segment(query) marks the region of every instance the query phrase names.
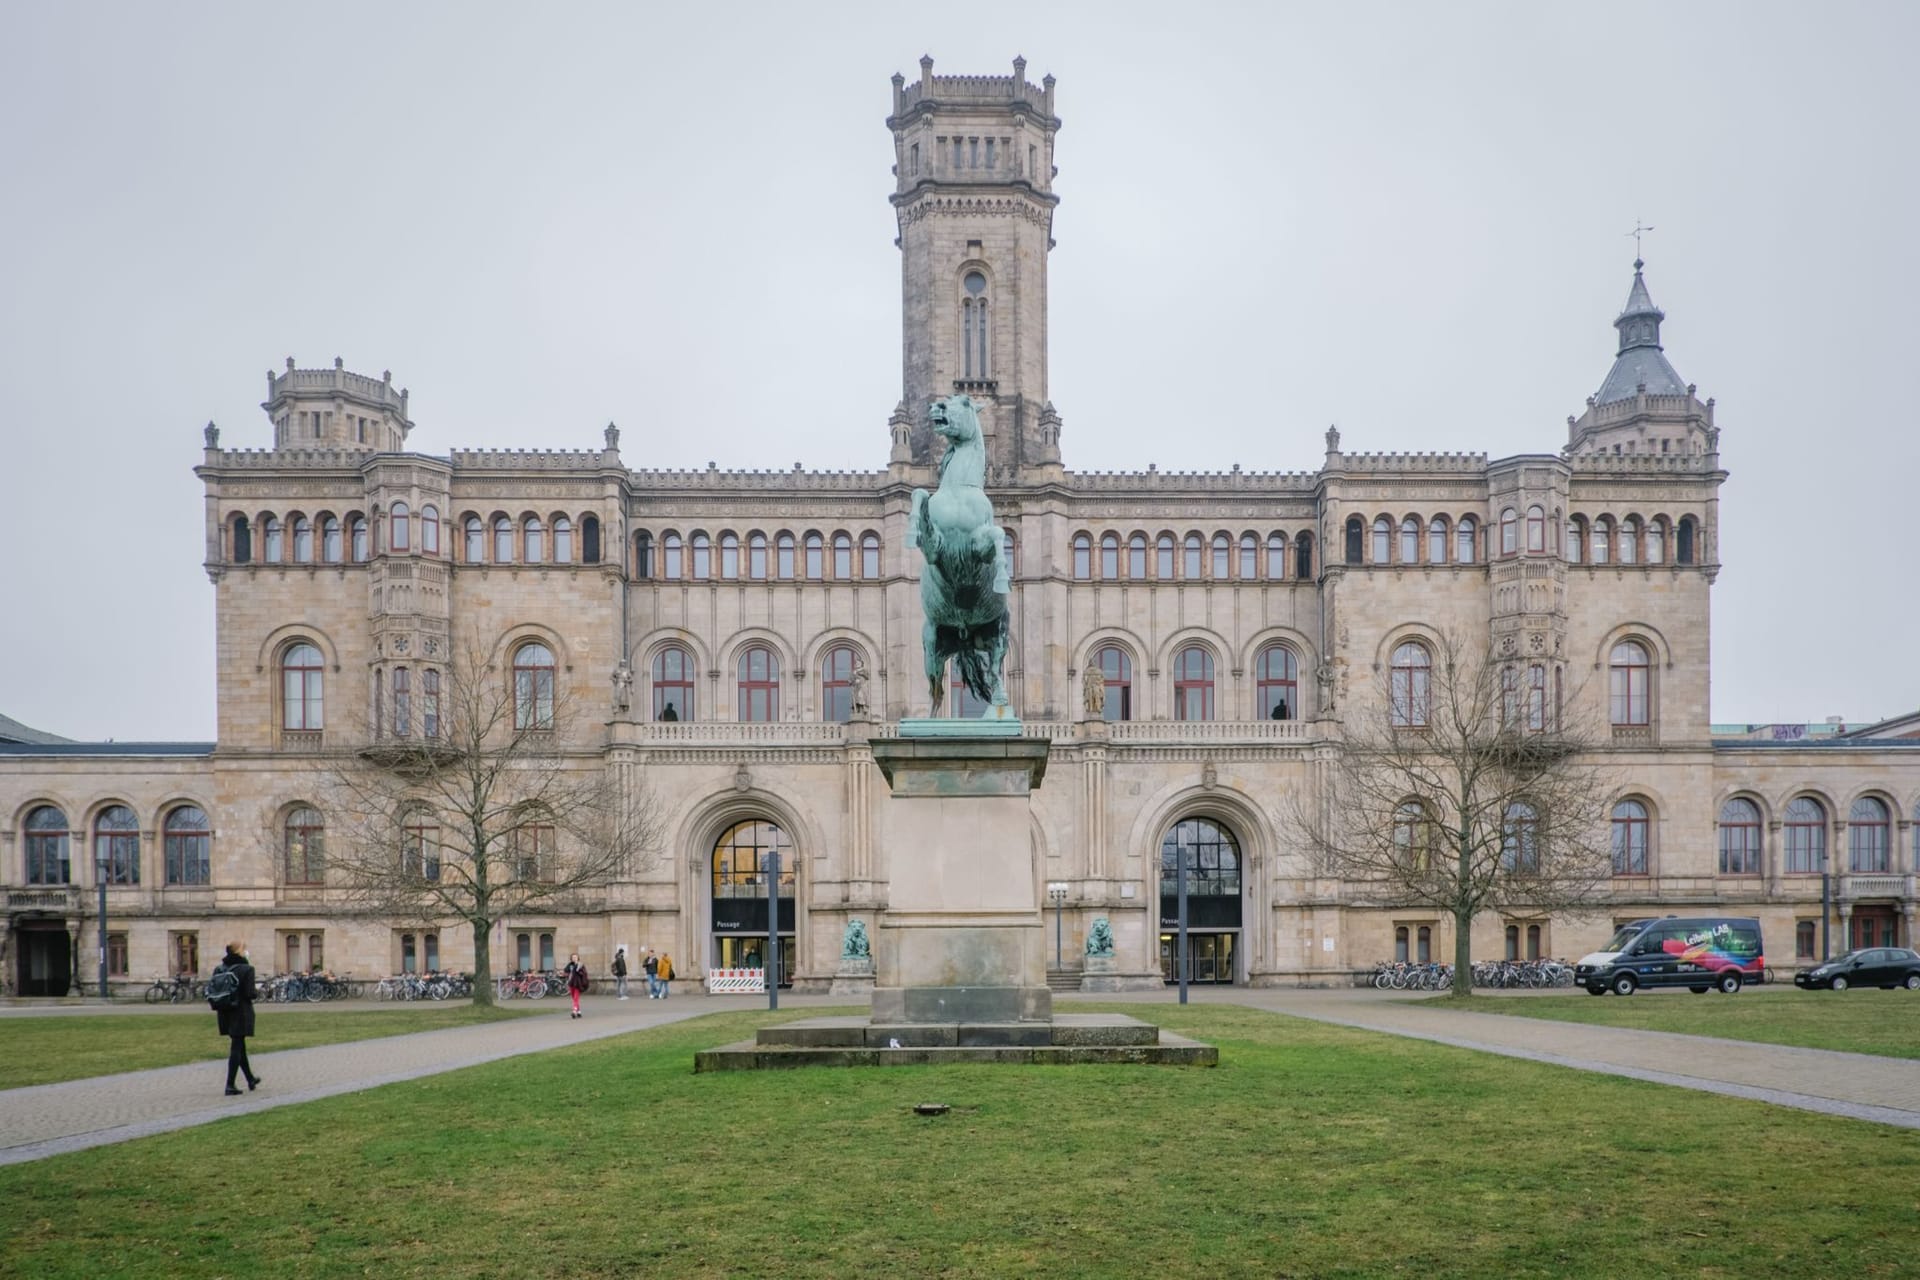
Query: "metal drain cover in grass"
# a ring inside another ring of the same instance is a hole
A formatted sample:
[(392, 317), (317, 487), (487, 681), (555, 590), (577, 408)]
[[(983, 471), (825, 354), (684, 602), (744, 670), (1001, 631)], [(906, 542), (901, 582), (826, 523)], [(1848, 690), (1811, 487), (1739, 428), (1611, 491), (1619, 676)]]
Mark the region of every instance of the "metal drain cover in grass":
[(923, 1116), (935, 1116), (948, 1114), (950, 1108), (949, 1104), (933, 1103), (922, 1103), (916, 1105), (913, 1109), (916, 1114)]

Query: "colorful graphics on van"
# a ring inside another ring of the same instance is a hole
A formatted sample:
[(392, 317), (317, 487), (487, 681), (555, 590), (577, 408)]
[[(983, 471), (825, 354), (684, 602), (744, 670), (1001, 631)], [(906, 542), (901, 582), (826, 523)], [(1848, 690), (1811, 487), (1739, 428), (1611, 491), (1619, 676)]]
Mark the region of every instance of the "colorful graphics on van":
[(1663, 950), (1679, 959), (1682, 964), (1694, 965), (1715, 973), (1731, 968), (1755, 977), (1763, 974), (1764, 964), (1758, 931), (1721, 922), (1711, 927), (1689, 932), (1685, 939), (1669, 938), (1663, 940)]

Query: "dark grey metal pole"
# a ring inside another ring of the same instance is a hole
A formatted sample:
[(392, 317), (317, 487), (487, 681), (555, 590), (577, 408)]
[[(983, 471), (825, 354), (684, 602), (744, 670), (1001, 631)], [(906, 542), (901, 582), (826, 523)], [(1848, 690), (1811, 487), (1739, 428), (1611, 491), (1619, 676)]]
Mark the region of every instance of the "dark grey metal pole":
[(1831, 887), (1831, 878), (1823, 859), (1822, 880), (1822, 899), (1823, 911), (1821, 929), (1822, 955), (1823, 961), (1831, 959), (1831, 952), (1829, 931), (1832, 912)]
[(1188, 963), (1188, 905), (1186, 848), (1184, 843), (1178, 843), (1176, 858), (1177, 898), (1177, 961), (1179, 980), (1179, 1003), (1184, 1004), (1188, 1003), (1189, 968)]
[(778, 896), (777, 889), (780, 870), (780, 856), (776, 837), (776, 842), (767, 859), (768, 940), (765, 973), (770, 1010), (777, 1010), (780, 963), (778, 924)]
[(1056, 915), (1056, 970), (1063, 969), (1063, 913), (1064, 895), (1055, 895)]
[(97, 863), (96, 876), (98, 884), (98, 998), (106, 1000), (108, 992), (107, 922), (107, 887), (104, 863)]

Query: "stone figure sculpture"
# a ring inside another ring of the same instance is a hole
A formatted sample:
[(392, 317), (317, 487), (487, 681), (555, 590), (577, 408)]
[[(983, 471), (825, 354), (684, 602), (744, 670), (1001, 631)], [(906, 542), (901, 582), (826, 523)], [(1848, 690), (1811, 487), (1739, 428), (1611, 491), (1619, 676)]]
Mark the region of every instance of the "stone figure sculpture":
[(933, 712), (938, 715), (946, 697), (946, 672), (949, 659), (970, 692), (988, 706), (984, 718), (1006, 718), (1008, 702), (1002, 672), (1009, 634), (1007, 603), (1009, 572), (1005, 557), (1005, 539), (984, 489), (986, 450), (975, 405), (969, 396), (959, 395), (934, 401), (929, 416), (935, 431), (949, 442), (938, 464), (939, 484), (935, 491), (913, 490), (906, 540), (921, 549), (926, 560), (920, 586), (924, 612), (923, 653)]
[(1082, 683), (1083, 709), (1088, 716), (1099, 717), (1104, 715), (1106, 700), (1106, 680), (1099, 666), (1090, 664), (1085, 670)]
[(852, 918), (845, 927), (841, 955), (843, 959), (863, 959), (871, 957), (871, 950), (866, 928), (863, 921)]
[(1114, 942), (1108, 917), (1100, 916), (1093, 920), (1085, 945), (1085, 955), (1092, 957), (1112, 956), (1114, 952)]
[(617, 713), (624, 713), (631, 710), (634, 678), (630, 666), (623, 660), (617, 665), (612, 674), (612, 708)]
[(870, 714), (869, 690), (870, 678), (864, 662), (856, 655), (850, 678), (849, 708), (852, 717), (856, 719), (866, 719)]

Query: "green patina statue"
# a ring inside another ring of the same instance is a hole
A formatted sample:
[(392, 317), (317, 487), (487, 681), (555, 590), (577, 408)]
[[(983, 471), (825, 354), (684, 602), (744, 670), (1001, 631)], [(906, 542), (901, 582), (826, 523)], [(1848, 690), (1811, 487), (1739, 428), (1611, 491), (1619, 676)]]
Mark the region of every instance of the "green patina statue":
[(861, 959), (870, 958), (871, 952), (866, 927), (860, 919), (851, 919), (845, 927), (841, 955), (843, 959)]
[(1010, 715), (1002, 673), (1009, 632), (1007, 600), (1009, 576), (1004, 537), (985, 491), (986, 449), (972, 398), (958, 395), (934, 402), (929, 416), (935, 431), (949, 443), (938, 465), (940, 484), (930, 495), (924, 488), (913, 491), (907, 538), (926, 557), (920, 592), (924, 610), (923, 651), (933, 713), (937, 716), (946, 698), (946, 672), (949, 659), (969, 691), (987, 706), (982, 718), (1005, 719)]
[(1110, 956), (1114, 954), (1114, 941), (1108, 917), (1100, 916), (1093, 920), (1085, 946), (1085, 954), (1089, 956)]

